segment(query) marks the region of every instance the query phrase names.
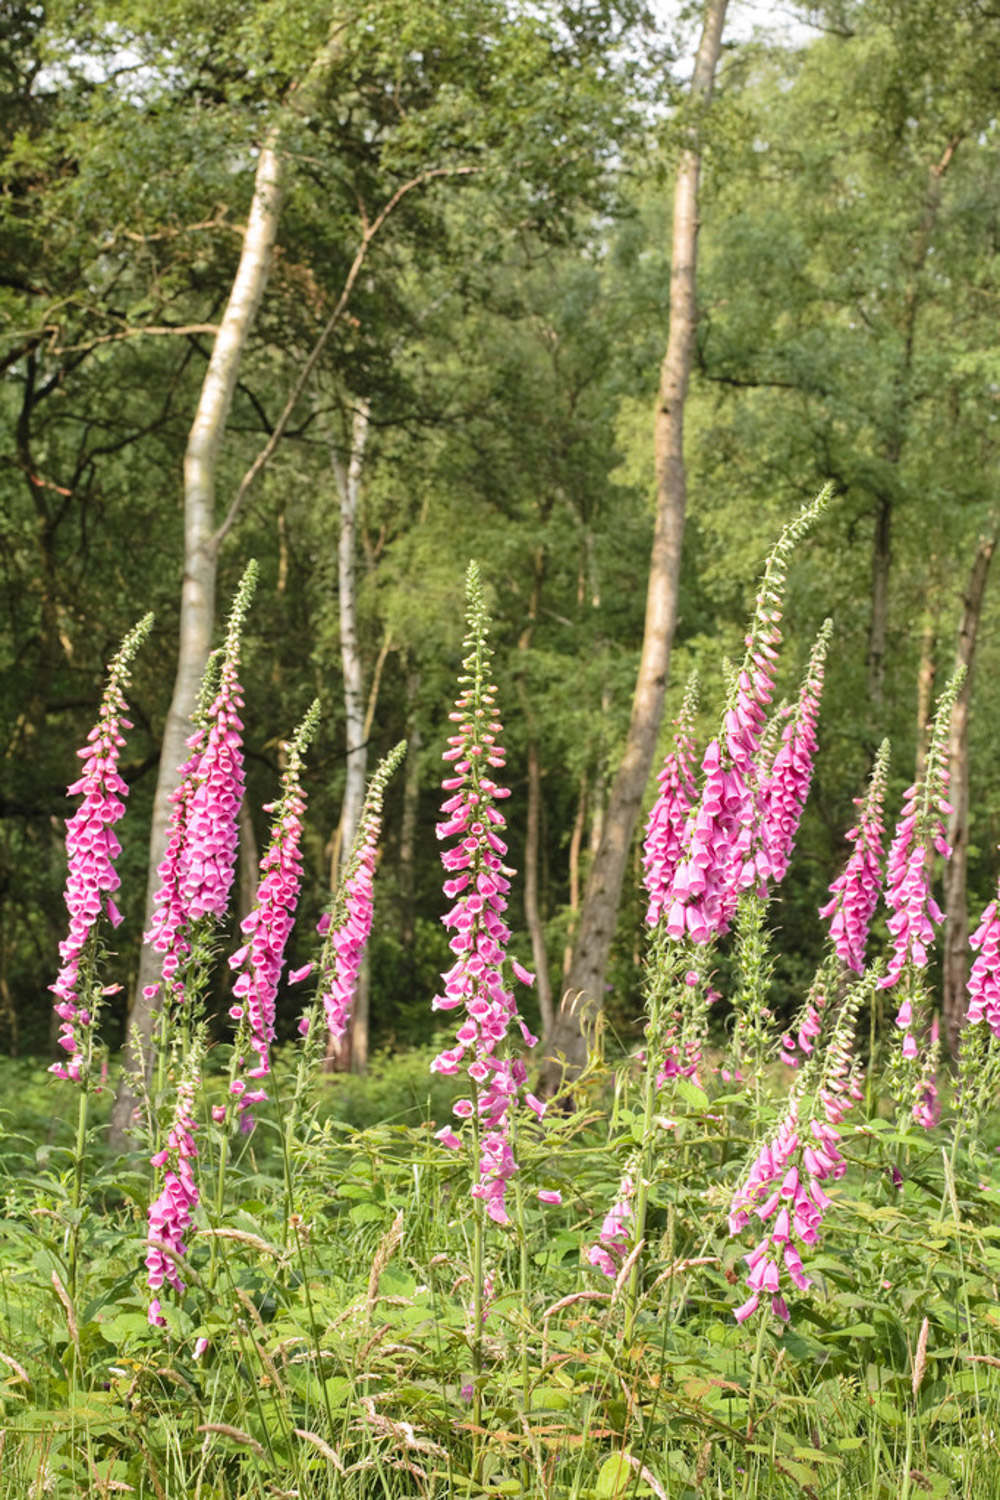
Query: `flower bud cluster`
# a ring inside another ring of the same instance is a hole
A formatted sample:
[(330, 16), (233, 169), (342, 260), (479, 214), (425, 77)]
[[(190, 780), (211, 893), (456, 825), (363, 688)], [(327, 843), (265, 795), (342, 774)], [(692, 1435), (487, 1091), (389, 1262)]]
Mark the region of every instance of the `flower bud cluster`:
[[(443, 757), (452, 769), (441, 785), (449, 794), (442, 806), (443, 821), (435, 826), (439, 841), (455, 841), (441, 856), (448, 877), (443, 886), (445, 896), (454, 903), (441, 919), (452, 935), (449, 946), (456, 960), (442, 976), (443, 987), (432, 1003), (434, 1010), (465, 1010), (454, 1046), (444, 1050), (431, 1062), (432, 1071), (456, 1075), (470, 1053), (467, 1070), (476, 1087), (473, 1098), (460, 1099), (452, 1108), (459, 1119), (474, 1118), (479, 1148), (478, 1177), (472, 1191), (496, 1223), (509, 1223), (505, 1206), (506, 1184), (517, 1170), (509, 1140), (510, 1113), (528, 1077), (524, 1061), (507, 1055), (504, 1045), (515, 1020), (528, 1047), (536, 1041), (524, 1023), (503, 974), (510, 931), (504, 920), (512, 870), (505, 866), (504, 817), (497, 804), (510, 794), (494, 779), (505, 763), (495, 685), (489, 683), (488, 623), (477, 566), (470, 563), (467, 584), (469, 634), (460, 695), (450, 719), (456, 726)], [(512, 958), (512, 972), (521, 983), (532, 984), (533, 976)], [(458, 1148), (459, 1136), (448, 1126), (437, 1133), (447, 1146)], [(529, 1094), (527, 1101), (540, 1115), (543, 1107)]]
[(80, 1081), (86, 1065), (86, 1041), (94, 1022), (94, 1002), (99, 991), (92, 983), (89, 995), (80, 993), (87, 979), (85, 955), (90, 938), (102, 913), (116, 928), (122, 919), (112, 895), (122, 883), (114, 865), (122, 847), (112, 827), (124, 814), (128, 788), (117, 768), (125, 740), (124, 731), (131, 729), (124, 692), (129, 679), (129, 664), (151, 628), (153, 616), (148, 614), (126, 637), (112, 663), (97, 722), (88, 735), (88, 743), (76, 753), (84, 763), (84, 774), (67, 787), (68, 796), (82, 794), (83, 802), (66, 824), (67, 879), (63, 896), (70, 916), (68, 935), (58, 946), (62, 965), (50, 990), (56, 995), (55, 1012), (61, 1021), (58, 1045), (69, 1054), (68, 1061), (53, 1064), (50, 1071), (63, 1078)]
[[(194, 1097), (198, 1081), (197, 1067), (193, 1067), (178, 1086), (173, 1120), (164, 1148), (150, 1159), (154, 1168), (164, 1168), (163, 1188), (148, 1210), (148, 1245), (146, 1259), (149, 1289), (158, 1293), (166, 1280), (179, 1296), (185, 1289), (174, 1257), (184, 1257), (187, 1248), (183, 1237), (190, 1225), (193, 1211), (200, 1199), (192, 1165), (198, 1154), (194, 1138), (196, 1129)], [(148, 1316), (151, 1325), (166, 1326), (159, 1299), (155, 1295), (150, 1304)]]

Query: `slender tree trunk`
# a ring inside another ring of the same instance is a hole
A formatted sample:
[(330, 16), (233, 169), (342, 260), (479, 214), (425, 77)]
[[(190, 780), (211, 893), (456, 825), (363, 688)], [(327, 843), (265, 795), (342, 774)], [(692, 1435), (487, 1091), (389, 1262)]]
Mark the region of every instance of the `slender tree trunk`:
[(945, 1039), (952, 1058), (957, 1057), (960, 1033), (967, 1009), (968, 937), (967, 882), (969, 801), (968, 729), (972, 676), (978, 629), (991, 560), (996, 546), (997, 532), (995, 524), (990, 535), (981, 537), (965, 594), (957, 651), (957, 663), (966, 667), (966, 676), (953, 711), (950, 726), (949, 753), (950, 776), (949, 801), (953, 810), (948, 820), (948, 838), (953, 856), (945, 865), (944, 885), (946, 922), (943, 958), (943, 997), (942, 1014)]
[(563, 961), (563, 973), (564, 985), (568, 980), (572, 963), (572, 948), (580, 901), (580, 857), (586, 822), (588, 795), (588, 779), (585, 773), (581, 776), (577, 810), (571, 834), (568, 859), (569, 893), (569, 926)]
[(935, 647), (937, 634), (937, 623), (936, 612), (927, 611), (921, 635), (921, 645), (917, 681), (916, 741), (917, 748), (915, 771), (915, 780), (919, 781), (923, 775), (928, 747), (932, 717), (933, 696), (936, 677)]
[[(340, 502), (340, 530), (338, 550), (339, 623), (345, 718), (346, 754), (346, 775), (337, 843), (341, 859), (347, 858), (357, 830), (364, 798), (367, 767), (367, 736), (365, 732), (365, 698), (362, 664), (357, 632), (356, 533), (365, 447), (368, 433), (370, 410), (368, 403), (362, 400), (355, 409), (351, 426), (351, 444), (346, 466), (335, 452), (333, 462)], [(334, 868), (330, 884), (337, 884), (338, 872)]]
[[(241, 253), (230, 294), (217, 332), (189, 436), (184, 461), (184, 564), (181, 596), (178, 664), (163, 736), (152, 818), (146, 901), (146, 926), (151, 922), (159, 882), (157, 870), (165, 849), (171, 794), (177, 783), (177, 772), (186, 757), (186, 739), (214, 629), (217, 555), (225, 529), (216, 530), (215, 485), (218, 459), (243, 356), (270, 271), (286, 179), (286, 162), (279, 148), (280, 127), (274, 126), (267, 134), (259, 154), (251, 203)], [(149, 1075), (155, 1004), (143, 992), (158, 979), (158, 954), (144, 945), (126, 1037), (126, 1072), (116, 1096), (111, 1123), (111, 1144), (120, 1150), (125, 1144), (138, 1096), (133, 1080)], [(311, 68), (299, 97), (307, 105), (337, 53), (336, 34)]]
[[(590, 870), (569, 979), (569, 993), (582, 992), (590, 1005), (600, 1005), (630, 844), (653, 758), (662, 714), (677, 607), (677, 593), (686, 507), (686, 480), (683, 449), (684, 409), (691, 365), (696, 321), (696, 267), (700, 154), (695, 137), (681, 154), (675, 183), (668, 343), (662, 367), (654, 424), (657, 501), (642, 650), (624, 754), (612, 787), (602, 842)], [(562, 1006), (548, 1038), (542, 1086), (550, 1091), (557, 1086), (562, 1073), (561, 1054), (572, 1071), (583, 1063), (585, 1047), (582, 1025), (586, 1007)], [(704, 107), (710, 101), (721, 43), (727, 0), (707, 0), (691, 90), (692, 104)]]

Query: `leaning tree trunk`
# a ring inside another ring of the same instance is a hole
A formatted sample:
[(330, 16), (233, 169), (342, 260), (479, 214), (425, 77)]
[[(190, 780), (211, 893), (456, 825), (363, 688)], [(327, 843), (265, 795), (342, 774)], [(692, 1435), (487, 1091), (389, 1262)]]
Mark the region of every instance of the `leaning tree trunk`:
[(957, 1057), (960, 1033), (967, 1009), (968, 945), (967, 877), (969, 798), (968, 731), (972, 675), (978, 630), (991, 560), (998, 539), (995, 526), (991, 534), (980, 538), (965, 596), (957, 650), (957, 664), (965, 666), (966, 674), (951, 716), (949, 747), (949, 800), (952, 810), (948, 824), (948, 840), (953, 852), (945, 867), (944, 885), (946, 922), (943, 958), (943, 991), (942, 1016), (945, 1039), (952, 1058)]
[[(218, 460), (241, 363), (271, 267), (286, 179), (286, 161), (280, 149), (280, 128), (270, 129), (260, 150), (243, 244), (230, 295), (219, 325), (188, 440), (184, 461), (184, 557), (177, 670), (162, 742), (152, 818), (146, 901), (146, 927), (151, 923), (158, 880), (157, 868), (165, 851), (171, 795), (176, 786), (204, 668), (213, 640), (218, 551), (228, 526), (217, 527), (215, 485)], [(125, 1055), (126, 1070), (115, 1100), (111, 1125), (111, 1144), (120, 1150), (125, 1143), (140, 1092), (136, 1085), (149, 1075), (156, 1004), (143, 992), (159, 978), (159, 956), (147, 944), (142, 950), (134, 999), (128, 1020)], [(339, 43), (336, 33), (315, 61), (296, 100), (299, 108), (309, 105), (333, 63)]]
[[(549, 1092), (557, 1086), (565, 1063), (573, 1071), (584, 1062), (585, 1042), (582, 1026), (588, 1009), (600, 1005), (629, 848), (651, 768), (662, 714), (677, 607), (677, 594), (686, 507), (686, 480), (683, 449), (684, 408), (691, 366), (696, 320), (696, 266), (700, 153), (694, 136), (680, 155), (675, 184), (668, 344), (662, 366), (654, 422), (657, 504), (648, 585), (643, 644), (625, 750), (611, 790), (603, 836), (588, 878), (568, 982), (567, 997), (585, 996), (585, 1005), (562, 1004), (547, 1042), (542, 1086)], [(704, 107), (710, 101), (728, 0), (707, 0), (691, 90), (692, 105)]]

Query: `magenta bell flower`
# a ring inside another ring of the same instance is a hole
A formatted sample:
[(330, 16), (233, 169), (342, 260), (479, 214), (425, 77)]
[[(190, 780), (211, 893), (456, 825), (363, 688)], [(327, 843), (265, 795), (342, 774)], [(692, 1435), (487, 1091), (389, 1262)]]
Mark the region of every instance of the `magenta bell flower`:
[(60, 1077), (80, 1081), (86, 1064), (87, 1041), (94, 1019), (89, 1001), (81, 992), (81, 968), (90, 939), (102, 914), (116, 928), (122, 920), (112, 894), (121, 884), (114, 863), (122, 849), (112, 826), (123, 817), (128, 788), (117, 768), (125, 741), (124, 732), (131, 728), (123, 689), (129, 680), (129, 664), (151, 628), (153, 616), (148, 614), (125, 638), (111, 665), (97, 723), (88, 735), (88, 744), (76, 753), (84, 763), (84, 773), (66, 789), (69, 796), (83, 794), (83, 802), (66, 824), (67, 878), (64, 895), (70, 918), (68, 936), (59, 945), (61, 964), (55, 983), (49, 987), (57, 997), (54, 1008), (61, 1022), (58, 1044), (69, 1054), (67, 1063), (54, 1063), (49, 1070)]
[[(441, 920), (452, 935), (449, 945), (456, 961), (442, 976), (445, 985), (432, 1002), (433, 1010), (460, 1010), (465, 1013), (453, 1046), (442, 1051), (431, 1064), (432, 1070), (452, 1076), (464, 1065), (476, 1085), (474, 1098), (458, 1100), (453, 1109), (459, 1120), (475, 1116), (479, 1135), (478, 1177), (472, 1191), (495, 1222), (507, 1225), (506, 1184), (517, 1169), (509, 1144), (510, 1115), (528, 1077), (524, 1062), (507, 1054), (505, 1043), (515, 1022), (527, 1047), (536, 1041), (524, 1023), (504, 974), (510, 931), (504, 919), (512, 871), (503, 862), (508, 848), (502, 837), (506, 824), (499, 805), (510, 793), (494, 779), (505, 763), (495, 686), (489, 683), (488, 623), (477, 566), (470, 563), (467, 581), (469, 631), (462, 690), (451, 718), (456, 727), (443, 757), (453, 772), (441, 784), (449, 795), (442, 805), (443, 820), (436, 829), (439, 840), (454, 840), (441, 856), (447, 875), (443, 894), (454, 903)], [(523, 984), (533, 984), (533, 975), (511, 958), (513, 975)], [(437, 1137), (453, 1149), (460, 1144), (457, 1133), (446, 1125)], [(529, 1095), (525, 1100), (540, 1113), (542, 1106)]]
[[(150, 1206), (148, 1214), (149, 1244), (146, 1257), (149, 1288), (156, 1294), (166, 1281), (179, 1296), (186, 1290), (175, 1262), (154, 1241), (160, 1241), (178, 1256), (185, 1256), (187, 1248), (183, 1237), (190, 1225), (193, 1211), (199, 1200), (192, 1164), (198, 1155), (194, 1138), (196, 1129), (194, 1099), (199, 1076), (196, 1070), (178, 1085), (174, 1119), (164, 1148), (150, 1159), (154, 1167), (164, 1169), (164, 1183), (159, 1196)], [(149, 1306), (149, 1323), (166, 1326), (159, 1299), (155, 1295)]]

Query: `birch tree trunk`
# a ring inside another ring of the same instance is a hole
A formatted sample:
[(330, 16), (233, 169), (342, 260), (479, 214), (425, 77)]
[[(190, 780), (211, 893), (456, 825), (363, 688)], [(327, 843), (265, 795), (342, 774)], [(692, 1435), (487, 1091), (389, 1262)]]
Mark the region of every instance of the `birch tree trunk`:
[[(271, 268), (286, 180), (286, 162), (280, 150), (280, 126), (270, 128), (260, 150), (243, 244), (230, 295), (219, 324), (190, 432), (184, 459), (184, 560), (180, 612), (178, 663), (162, 741), (152, 817), (146, 901), (146, 927), (151, 922), (170, 813), (170, 796), (177, 783), (177, 770), (186, 758), (186, 741), (214, 628), (218, 551), (224, 532), (217, 529), (215, 494), (217, 464), (240, 367)], [(124, 1147), (139, 1094), (134, 1082), (149, 1076), (155, 1005), (142, 992), (159, 978), (158, 955), (144, 944), (126, 1036), (126, 1070), (113, 1107), (110, 1140), (115, 1149)], [(338, 39), (336, 32), (310, 69), (297, 99), (308, 104), (336, 56)]]
[(948, 821), (948, 840), (953, 853), (945, 865), (944, 884), (946, 926), (943, 951), (943, 992), (942, 1015), (945, 1040), (952, 1058), (957, 1058), (960, 1033), (967, 1007), (968, 943), (967, 877), (969, 802), (968, 730), (972, 676), (978, 631), (990, 565), (997, 541), (995, 525), (990, 535), (981, 537), (967, 586), (957, 648), (957, 664), (965, 665), (966, 675), (952, 713), (949, 742), (949, 801), (953, 810)]
[[(681, 154), (675, 181), (668, 345), (662, 365), (654, 423), (657, 504), (648, 585), (643, 644), (625, 750), (612, 787), (602, 839), (589, 874), (568, 983), (568, 995), (584, 994), (585, 1006), (562, 1005), (546, 1043), (542, 1087), (550, 1092), (557, 1087), (563, 1070), (560, 1053), (571, 1071), (583, 1065), (585, 1048), (582, 1026), (587, 1006), (600, 1005), (629, 848), (651, 768), (662, 714), (677, 607), (677, 595), (686, 506), (686, 478), (683, 448), (684, 414), (696, 323), (696, 267), (700, 154), (695, 134)], [(710, 100), (720, 51), (727, 0), (707, 0), (690, 95), (693, 108), (705, 107)]]
[[(357, 632), (357, 598), (355, 556), (357, 519), (364, 459), (370, 416), (369, 404), (362, 400), (354, 410), (351, 426), (350, 448), (346, 466), (336, 451), (331, 455), (339, 495), (340, 529), (338, 548), (338, 600), (345, 717), (346, 757), (345, 786), (336, 846), (341, 864), (347, 858), (357, 830), (364, 798), (367, 766), (367, 736), (365, 730), (365, 696), (362, 665)], [(331, 870), (331, 886), (338, 883), (338, 869)]]

